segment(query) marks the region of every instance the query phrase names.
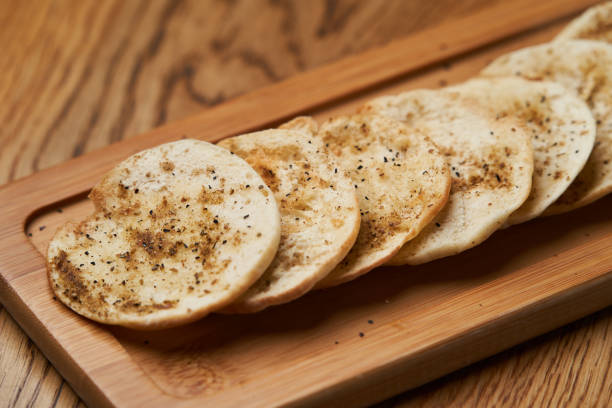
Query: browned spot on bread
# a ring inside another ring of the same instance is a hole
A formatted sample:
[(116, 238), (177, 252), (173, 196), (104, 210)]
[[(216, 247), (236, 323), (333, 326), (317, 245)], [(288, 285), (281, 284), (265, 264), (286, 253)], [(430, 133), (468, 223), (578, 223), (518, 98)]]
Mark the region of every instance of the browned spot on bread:
[(135, 313), (143, 315), (152, 313), (156, 311), (161, 310), (170, 309), (175, 307), (179, 304), (179, 300), (165, 300), (160, 303), (155, 303), (143, 304), (139, 301), (133, 300), (129, 300), (126, 302), (121, 302), (118, 307), (121, 311)]
[(67, 257), (66, 251), (61, 250), (58, 255), (54, 257), (53, 262), (59, 273), (59, 279), (63, 281), (61, 287), (65, 287), (65, 294), (73, 300), (80, 302), (82, 298), (88, 294), (87, 285), (81, 280), (78, 268), (71, 264)]
[(132, 244), (132, 251), (140, 250), (144, 250), (150, 257), (155, 258), (159, 257), (164, 254), (164, 250), (166, 245), (166, 241), (161, 233), (153, 233), (148, 230), (143, 231), (136, 231), (133, 233)]
[(174, 163), (173, 163), (170, 161), (164, 161), (160, 163), (160, 166), (164, 171), (169, 172), (173, 171), (175, 167)]
[(119, 198), (123, 198), (127, 197), (127, 191), (128, 187), (123, 185), (124, 184), (119, 183), (116, 188), (117, 195)]
[(207, 186), (203, 186), (200, 194), (198, 197), (198, 201), (204, 205), (215, 204), (222, 204), (224, 201), (224, 194), (225, 194), (224, 190), (210, 190)]
[(338, 228), (342, 227), (344, 224), (344, 220), (334, 218), (336, 219), (332, 219), (331, 224), (332, 222), (333, 227)]
[(105, 196), (104, 193), (97, 189), (92, 189), (88, 196), (88, 198), (93, 201), (92, 202), (96, 204), (101, 203), (104, 199)]
[(249, 164), (254, 168), (263, 179), (267, 186), (275, 193), (279, 191), (279, 185), (280, 181), (276, 176), (275, 172), (271, 169), (264, 163), (258, 161), (254, 159), (255, 160), (248, 160)]
[(463, 174), (451, 168), (452, 184), (451, 191), (455, 192), (462, 191), (466, 191), (477, 188), (496, 189), (511, 189), (514, 185), (509, 181), (512, 178), (513, 168), (511, 164), (506, 162), (509, 154), (509, 148), (505, 147), (501, 150), (496, 150), (486, 156), (485, 161), (475, 156), (470, 157), (466, 160), (462, 161), (461, 165)]
[(290, 256), (286, 256), (287, 252), (283, 251), (277, 258), (274, 262), (282, 265), (286, 268), (291, 268), (300, 265), (304, 265), (304, 254), (301, 252), (290, 252)]
[(603, 37), (609, 36), (612, 31), (612, 22), (606, 21), (600, 21), (595, 28), (588, 32), (581, 35), (581, 38), (588, 39), (599, 40)]

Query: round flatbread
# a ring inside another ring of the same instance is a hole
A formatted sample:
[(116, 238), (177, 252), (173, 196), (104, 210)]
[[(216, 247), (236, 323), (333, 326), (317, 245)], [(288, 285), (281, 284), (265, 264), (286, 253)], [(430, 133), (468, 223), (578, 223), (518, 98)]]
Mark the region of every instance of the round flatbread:
[(461, 101), (458, 93), (418, 90), (394, 96), (386, 96), (371, 101), (361, 109), (365, 112), (376, 112), (401, 121), (429, 136), (446, 159), (451, 170), (452, 186), (448, 203), (429, 225), (414, 239), (406, 243), (388, 264), (394, 265), (410, 264), (414, 265), (456, 254), (481, 243), (503, 224), (510, 214), (520, 207), (530, 193), (533, 168), (533, 155), (528, 135), (510, 118), (497, 118), (487, 111), (474, 108)]
[(612, 45), (603, 42), (583, 40), (570, 40), (525, 48), (500, 57), (482, 71), (482, 76), (519, 76), (532, 80), (548, 80), (560, 83), (567, 89), (575, 93), (587, 103), (596, 121), (597, 128), (595, 143), (589, 159), (580, 173), (561, 197), (545, 211), (544, 215), (563, 213), (590, 203), (612, 191)]
[(281, 240), (276, 256), (262, 277), (223, 312), (252, 313), (270, 306), (288, 302), (302, 296), (324, 277), (345, 257), (357, 238), (360, 224), (359, 204), (351, 181), (324, 152), (325, 148), (318, 139), (298, 131), (276, 129), (243, 135), (224, 140), (219, 144), (243, 158), (260, 174), (272, 191), (279, 206), (281, 217)]
[(577, 18), (573, 20), (555, 37), (555, 41), (563, 41), (571, 39), (586, 39), (602, 41), (612, 43), (612, 2), (610, 1), (594, 6), (588, 9)]
[(445, 92), (459, 92), (461, 98), (490, 110), (495, 116), (500, 118), (509, 116), (517, 119), (530, 135), (534, 154), (534, 168), (531, 192), (525, 203), (506, 220), (505, 226), (521, 223), (539, 216), (565, 191), (582, 169), (589, 157), (595, 141), (596, 128), (594, 119), (586, 103), (573, 93), (559, 84), (549, 81), (535, 82), (516, 77), (501, 77), (476, 79), (445, 89)]
[(320, 126), (317, 135), (328, 150), (325, 154), (335, 158), (351, 179), (359, 200), (361, 215), (361, 225), (357, 241), (345, 259), (325, 278), (317, 284), (317, 288), (334, 286), (353, 279), (386, 262), (408, 241), (416, 236), (440, 210), (447, 201), (450, 187), (450, 174), (444, 160), (428, 138), (408, 128), (396, 120), (376, 115), (354, 115), (356, 116), (331, 118)]
[(69, 223), (59, 229), (49, 245), (47, 263), (51, 287), (59, 299), (77, 313), (99, 322), (141, 329), (153, 329), (174, 326), (196, 320), (231, 303), (259, 278), (271, 262), (278, 247), (280, 235), (280, 216), (274, 197), (260, 176), (243, 160), (225, 149), (202, 141), (182, 140), (146, 150), (130, 157), (112, 169), (92, 191), (90, 195), (97, 211), (79, 224)]

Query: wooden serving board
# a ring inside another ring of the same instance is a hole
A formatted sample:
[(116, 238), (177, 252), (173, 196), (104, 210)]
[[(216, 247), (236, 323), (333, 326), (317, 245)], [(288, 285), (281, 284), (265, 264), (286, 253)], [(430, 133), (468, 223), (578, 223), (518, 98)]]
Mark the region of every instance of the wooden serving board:
[(511, 50), (550, 40), (568, 20), (594, 2), (579, 0), (541, 2), (518, 0), (498, 5), (360, 55), (354, 56), (243, 96), (186, 120), (168, 125), (9, 184), (0, 189), (0, 301), (87, 403), (93, 406), (235, 406), (318, 405), (359, 406), (371, 403), (418, 385), (612, 304), (612, 195), (571, 214), (537, 220), (496, 233), (482, 245), (462, 254), (418, 267), (381, 268), (347, 285), (311, 293), (295, 302), (249, 316), (213, 315), (185, 327), (155, 332), (141, 332), (91, 323), (54, 301), (47, 282), (43, 255), (54, 230), (67, 220), (82, 218), (93, 209), (85, 196), (102, 174), (128, 155), (145, 148), (185, 136), (213, 141), (244, 132), (268, 127), (299, 114), (310, 114), (319, 119), (351, 111), (373, 96), (421, 87), (436, 88), (472, 77), (493, 58)]

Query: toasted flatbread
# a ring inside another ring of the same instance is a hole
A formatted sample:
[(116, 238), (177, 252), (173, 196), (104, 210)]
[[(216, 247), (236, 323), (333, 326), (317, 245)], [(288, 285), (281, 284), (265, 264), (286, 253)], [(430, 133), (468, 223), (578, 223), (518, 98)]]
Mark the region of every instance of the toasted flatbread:
[(141, 329), (152, 329), (174, 326), (196, 320), (231, 303), (262, 275), (275, 255), (280, 237), (280, 216), (274, 196), (262, 179), (244, 160), (222, 148), (202, 141), (184, 140), (162, 145), (133, 155), (112, 169), (89, 193), (97, 211), (79, 224), (69, 223), (59, 229), (49, 245), (47, 263), (51, 287), (59, 299), (77, 313), (99, 322)]
[(581, 172), (561, 197), (545, 211), (544, 215), (563, 213), (590, 203), (612, 191), (612, 45), (603, 42), (584, 40), (569, 40), (525, 48), (500, 57), (482, 71), (483, 76), (504, 76), (513, 75), (532, 80), (548, 80), (557, 82), (575, 93), (587, 103), (596, 121), (597, 129), (595, 144), (588, 160)]
[(324, 152), (325, 148), (318, 139), (299, 131), (274, 129), (245, 135), (223, 140), (219, 144), (243, 158), (259, 173), (273, 192), (279, 206), (281, 217), (281, 237), (279, 249), (274, 260), (260, 279), (223, 312), (247, 313), (259, 311), (269, 306), (288, 302), (302, 296), (324, 277), (345, 257), (357, 238), (360, 224), (359, 204), (352, 182)]
[(445, 89), (445, 92), (457, 92), (465, 99), (491, 111), (498, 117), (511, 116), (517, 118), (530, 134), (534, 155), (534, 169), (531, 193), (524, 204), (506, 220), (506, 226), (524, 222), (537, 217), (563, 193), (583, 168), (589, 157), (595, 141), (596, 130), (595, 121), (586, 103), (573, 93), (559, 84), (548, 81), (530, 81), (517, 77), (501, 77), (474, 79), (462, 84)]
[(588, 9), (577, 18), (573, 20), (555, 37), (555, 41), (563, 41), (571, 39), (586, 39), (602, 41), (612, 43), (612, 0), (595, 6)]
[(328, 150), (326, 154), (336, 159), (351, 178), (359, 199), (361, 215), (361, 225), (357, 241), (345, 259), (325, 278), (317, 284), (317, 289), (334, 286), (353, 279), (386, 262), (408, 241), (416, 236), (440, 210), (447, 201), (450, 187), (450, 176), (446, 163), (428, 138), (392, 119), (376, 115), (356, 115), (330, 119), (321, 125), (317, 134)]
[(390, 265), (419, 264), (458, 253), (481, 243), (503, 224), (510, 214), (520, 207), (530, 193), (533, 168), (533, 154), (528, 134), (510, 118), (497, 118), (489, 112), (469, 105), (462, 101), (458, 93), (443, 92), (427, 90), (417, 90), (398, 95), (381, 97), (366, 104), (360, 111), (382, 114), (403, 122), (429, 136), (446, 158), (451, 169), (452, 185), (448, 203), (427, 227), (414, 239), (406, 243), (403, 247), (390, 261)]

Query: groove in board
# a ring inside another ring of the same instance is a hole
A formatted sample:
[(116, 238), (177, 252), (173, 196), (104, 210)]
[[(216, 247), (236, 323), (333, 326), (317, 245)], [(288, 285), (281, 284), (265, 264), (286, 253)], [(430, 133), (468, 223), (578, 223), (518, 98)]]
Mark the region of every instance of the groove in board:
[[(344, 402), (351, 405), (363, 405), (424, 382), (603, 307), (612, 300), (612, 222), (607, 211), (612, 203), (609, 197), (567, 216), (542, 219), (500, 232), (479, 247), (458, 256), (414, 268), (382, 268), (360, 280), (338, 288), (312, 293), (296, 302), (252, 316), (214, 316), (179, 329), (144, 333), (94, 324), (68, 311), (64, 306), (52, 300), (41, 256), (54, 229), (67, 219), (79, 219), (92, 208), (82, 196), (112, 164), (136, 150), (187, 135), (213, 140), (278, 122), (297, 113), (310, 113), (319, 118), (350, 111), (372, 96), (425, 86), (434, 87), (467, 79), (499, 53), (550, 39), (571, 15), (592, 2), (560, 1), (542, 4), (520, 1), (492, 8), (364, 54), (347, 59), (237, 99), (192, 118), (159, 129), (45, 171), (0, 189), (2, 219), (7, 227), (0, 235), (0, 293), (3, 303), (87, 402), (97, 405), (110, 405), (193, 406), (205, 402), (217, 406), (241, 404), (324, 404)], [(498, 40), (528, 29), (532, 30), (503, 41)], [(293, 99), (278, 97), (286, 94), (298, 95)]]

